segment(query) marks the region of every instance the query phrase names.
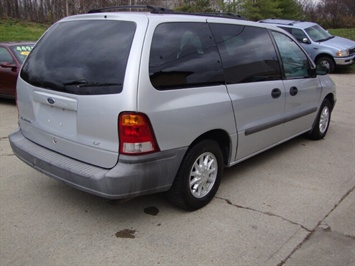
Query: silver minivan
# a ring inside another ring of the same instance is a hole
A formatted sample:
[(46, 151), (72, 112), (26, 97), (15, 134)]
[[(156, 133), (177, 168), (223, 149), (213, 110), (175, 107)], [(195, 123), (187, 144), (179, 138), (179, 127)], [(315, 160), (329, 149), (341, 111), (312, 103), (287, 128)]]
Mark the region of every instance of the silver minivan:
[(313, 62), (292, 36), (273, 26), (212, 14), (180, 14), (161, 8), (148, 6), (149, 12), (139, 12), (96, 10), (87, 14), (68, 17), (54, 24), (39, 40), (23, 65), (17, 84), (17, 102), (19, 113), (19, 129), (8, 137), (13, 151), (22, 160), (39, 171), (78, 189), (103, 197), (113, 199), (127, 198), (164, 191), (174, 205), (187, 210), (195, 210), (204, 206), (213, 198), (219, 186), (224, 167), (229, 167), (296, 136), (306, 134), (313, 139), (321, 139), (326, 135), (336, 98), (335, 85), (323, 69), (317, 69)]

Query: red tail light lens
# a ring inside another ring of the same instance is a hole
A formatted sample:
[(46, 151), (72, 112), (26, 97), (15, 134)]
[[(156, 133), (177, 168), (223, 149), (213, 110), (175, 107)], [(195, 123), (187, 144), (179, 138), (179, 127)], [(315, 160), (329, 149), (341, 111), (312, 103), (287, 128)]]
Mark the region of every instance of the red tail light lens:
[(157, 144), (151, 124), (148, 118), (145, 114), (133, 112), (124, 112), (119, 115), (119, 137), (120, 145), (119, 150), (120, 154), (132, 155), (145, 154), (155, 152), (160, 150)]

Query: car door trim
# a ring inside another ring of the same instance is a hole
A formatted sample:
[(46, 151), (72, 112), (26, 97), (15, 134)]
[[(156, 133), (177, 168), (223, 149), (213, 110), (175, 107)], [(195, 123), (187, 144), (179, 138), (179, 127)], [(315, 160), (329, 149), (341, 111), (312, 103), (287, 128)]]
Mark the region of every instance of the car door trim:
[(246, 136), (262, 131), (281, 124), (286, 123), (291, 121), (302, 117), (310, 114), (316, 112), (318, 108), (316, 107), (314, 107), (307, 110), (294, 114), (288, 116), (284, 118), (279, 119), (266, 123), (256, 126), (246, 129), (244, 133), (245, 135)]
[(311, 108), (307, 110), (291, 115), (287, 116), (285, 119), (285, 123), (302, 117), (313, 113), (317, 111), (319, 109), (316, 107), (312, 107), (314, 108)]

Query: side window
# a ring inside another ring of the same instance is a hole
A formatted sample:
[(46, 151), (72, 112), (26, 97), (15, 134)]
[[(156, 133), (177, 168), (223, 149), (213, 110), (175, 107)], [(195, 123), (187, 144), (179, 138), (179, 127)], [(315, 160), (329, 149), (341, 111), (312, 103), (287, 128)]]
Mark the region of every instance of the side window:
[(210, 24), (211, 28), (219, 49), (221, 55), (227, 83), (230, 84), (276, 80), (281, 79), (281, 75), (280, 66), (276, 52), (270, 37), (266, 29), (239, 25), (225, 24)]
[(297, 41), (303, 43), (303, 39), (308, 37), (306, 35), (302, 30), (298, 29), (292, 29), (292, 30), (291, 34), (295, 37)]
[(154, 33), (150, 54), (149, 69), (149, 73), (151, 82), (154, 87), (159, 90), (164, 90), (195, 87), (210, 86), (218, 84), (225, 84), (223, 72), (217, 48), (213, 40), (212, 35), (206, 23), (163, 23), (157, 27)]
[(1, 47), (0, 48), (0, 62), (5, 62), (14, 63), (14, 61), (10, 54), (5, 48)]
[(292, 28), (284, 27), (279, 27), (281, 28), (291, 34), (292, 34)]
[(295, 42), (290, 38), (284, 34), (279, 32), (272, 32), (279, 50), (286, 78), (305, 78), (310, 77), (311, 67), (308, 58), (305, 54)]

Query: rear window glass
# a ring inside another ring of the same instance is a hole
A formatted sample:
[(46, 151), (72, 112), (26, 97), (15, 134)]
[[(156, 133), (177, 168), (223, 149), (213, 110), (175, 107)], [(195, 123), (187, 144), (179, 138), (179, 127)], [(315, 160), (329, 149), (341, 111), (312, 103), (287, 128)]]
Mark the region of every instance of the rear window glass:
[(86, 95), (111, 94), (118, 93), (122, 91), (124, 77), (128, 58), (136, 26), (134, 22), (116, 21), (73, 21), (59, 23), (53, 26), (38, 43), (29, 56), (22, 69), (21, 76), (24, 80), (33, 85), (44, 88), (73, 94)]
[(16, 57), (19, 61), (22, 64), (32, 49), (33, 48), (33, 44), (20, 44), (22, 45), (11, 46), (10, 49), (12, 50)]

